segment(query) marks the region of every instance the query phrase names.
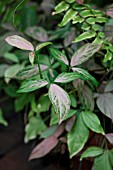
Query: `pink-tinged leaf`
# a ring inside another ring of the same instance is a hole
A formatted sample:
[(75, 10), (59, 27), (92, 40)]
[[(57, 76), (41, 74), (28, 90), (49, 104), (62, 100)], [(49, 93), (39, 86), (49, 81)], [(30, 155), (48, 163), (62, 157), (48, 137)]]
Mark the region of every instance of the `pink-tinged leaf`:
[(110, 133), (105, 135), (109, 142), (113, 144), (113, 133)]
[(51, 150), (55, 148), (55, 147), (58, 143), (59, 142), (57, 138), (53, 135), (54, 136), (51, 136), (45, 139), (39, 144), (34, 148), (29, 158), (29, 160), (36, 159), (36, 158), (40, 158), (48, 154)]
[(58, 85), (52, 84), (50, 86), (49, 93), (49, 97), (54, 107), (56, 113), (57, 113), (59, 121), (59, 123), (61, 123), (67, 115), (70, 109), (71, 102), (69, 97), (66, 91), (65, 91), (60, 87)]
[(7, 43), (11, 45), (20, 49), (25, 50), (34, 51), (34, 47), (33, 46), (30, 42), (18, 35), (14, 35), (10, 36), (5, 39)]
[(67, 132), (70, 132), (74, 124), (76, 116), (74, 116), (70, 118), (66, 123), (65, 130), (66, 128)]
[(33, 91), (41, 88), (47, 85), (48, 83), (46, 80), (42, 79), (38, 80), (31, 80), (23, 82), (23, 83), (17, 91), (19, 93), (25, 93)]
[(75, 53), (72, 57), (71, 61), (71, 65), (72, 67), (75, 66), (79, 65), (83, 63), (89, 59), (91, 57), (98, 51), (99, 51), (99, 50), (101, 47), (102, 46), (94, 43), (88, 43), (86, 44), (82, 47), (76, 52)]
[(77, 0), (75, 1), (79, 4), (83, 4), (84, 2), (84, 0)]
[(54, 135), (55, 137), (59, 137), (64, 131), (64, 124), (61, 124), (58, 128)]

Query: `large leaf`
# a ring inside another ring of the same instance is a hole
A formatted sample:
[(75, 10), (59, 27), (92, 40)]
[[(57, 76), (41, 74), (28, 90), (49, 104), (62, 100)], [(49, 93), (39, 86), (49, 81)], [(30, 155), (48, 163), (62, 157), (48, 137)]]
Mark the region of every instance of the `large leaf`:
[(25, 92), (30, 92), (41, 88), (47, 85), (48, 83), (46, 80), (42, 79), (38, 80), (31, 80), (23, 82), (23, 83), (17, 91), (19, 93), (25, 93), (23, 92), (27, 93)]
[(113, 121), (113, 94), (111, 93), (106, 93), (104, 94), (100, 94), (97, 100), (97, 105), (101, 112), (108, 117)]
[(61, 123), (67, 115), (70, 109), (71, 102), (69, 97), (66, 91), (65, 91), (60, 87), (58, 85), (52, 84), (50, 86), (49, 93), (49, 97), (54, 107), (56, 113), (57, 113), (59, 121), (59, 123)]
[(110, 151), (109, 150), (105, 150), (103, 154), (95, 158), (94, 165), (94, 170), (112, 170), (111, 161), (110, 163), (109, 153)]
[(79, 151), (81, 151), (85, 144), (87, 140), (89, 135), (89, 131), (87, 127), (84, 122), (81, 114), (79, 114), (78, 118), (77, 118), (75, 123), (71, 131), (69, 132), (67, 137), (68, 139), (67, 144), (68, 142), (68, 147), (70, 154), (70, 158), (71, 158), (76, 155)]
[(71, 61), (71, 65), (72, 67), (75, 66), (79, 65), (83, 63), (89, 59), (91, 57), (99, 50), (101, 46), (97, 44), (92, 43), (88, 43), (86, 44), (82, 47), (76, 52), (75, 53), (72, 57)]
[(65, 54), (54, 48), (49, 48), (51, 56), (55, 58), (57, 60), (64, 63), (64, 64), (68, 65), (68, 63), (69, 65), (68, 60)]
[(98, 83), (96, 79), (85, 70), (80, 68), (72, 68), (72, 70), (79, 73), (79, 78), (83, 80), (91, 80), (94, 85), (97, 86), (98, 86)]
[(14, 35), (10, 36), (5, 39), (7, 43), (8, 43), (13, 46), (18, 48), (24, 50), (34, 51), (34, 47), (33, 46), (30, 42), (23, 38), (17, 35)]
[(95, 132), (100, 133), (104, 135), (105, 134), (103, 129), (97, 116), (93, 113), (89, 111), (85, 111), (81, 113), (82, 117), (84, 121), (84, 122), (88, 128)]
[(80, 158), (81, 161), (83, 158), (91, 157), (94, 157), (102, 154), (104, 151), (103, 149), (98, 147), (92, 146), (90, 147), (84, 151)]

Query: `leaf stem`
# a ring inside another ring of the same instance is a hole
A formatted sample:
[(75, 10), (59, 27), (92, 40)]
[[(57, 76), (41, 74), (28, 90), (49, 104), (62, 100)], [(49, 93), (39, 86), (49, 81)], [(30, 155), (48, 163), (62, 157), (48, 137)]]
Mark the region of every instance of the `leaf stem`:
[(43, 80), (42, 72), (40, 67), (39, 56), (35, 51), (35, 56), (37, 61), (39, 72), (41, 80), (42, 78)]

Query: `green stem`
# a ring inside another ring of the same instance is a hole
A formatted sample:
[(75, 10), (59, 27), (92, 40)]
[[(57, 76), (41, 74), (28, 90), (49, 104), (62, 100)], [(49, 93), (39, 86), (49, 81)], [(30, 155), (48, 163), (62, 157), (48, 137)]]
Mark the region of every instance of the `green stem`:
[(37, 61), (39, 72), (41, 80), (42, 78), (43, 80), (42, 72), (40, 66), (39, 59), (39, 55), (35, 53), (35, 54)]

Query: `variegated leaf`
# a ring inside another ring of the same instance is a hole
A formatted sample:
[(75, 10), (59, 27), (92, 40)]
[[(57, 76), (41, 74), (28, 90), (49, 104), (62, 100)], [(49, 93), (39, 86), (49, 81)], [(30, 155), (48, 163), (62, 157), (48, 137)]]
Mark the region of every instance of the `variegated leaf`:
[(94, 43), (88, 43), (86, 44), (75, 53), (72, 57), (71, 61), (71, 65), (72, 67), (75, 66), (79, 65), (83, 63), (89, 59), (91, 57), (98, 51), (99, 51), (99, 50), (101, 47), (102, 46)]
[(64, 63), (64, 64), (68, 65), (69, 63), (67, 58), (65, 54), (54, 48), (50, 48), (50, 50), (49, 48), (51, 56), (55, 58), (57, 60)]
[(50, 86), (49, 93), (49, 97), (54, 107), (55, 111), (56, 112), (58, 116), (59, 122), (60, 123), (62, 122), (68, 113), (70, 109), (71, 102), (69, 97), (66, 91), (65, 92), (62, 88), (55, 84), (51, 84)]
[(23, 83), (17, 91), (17, 92), (22, 93), (30, 92), (38, 89), (43, 87), (47, 85), (48, 83), (46, 80), (42, 79), (38, 80), (31, 80), (24, 82)]
[(10, 36), (5, 39), (7, 43), (11, 45), (20, 49), (25, 50), (34, 51), (34, 47), (33, 46), (30, 42), (18, 35), (14, 35)]

